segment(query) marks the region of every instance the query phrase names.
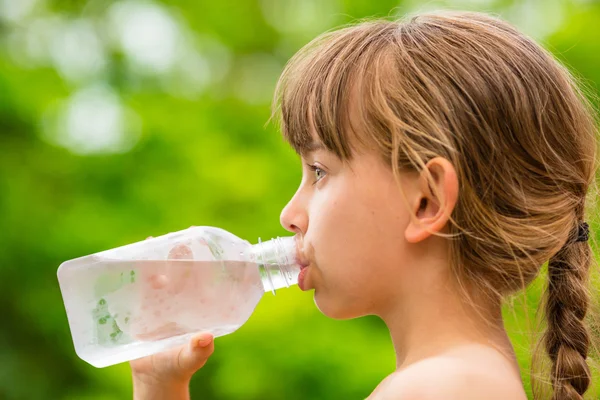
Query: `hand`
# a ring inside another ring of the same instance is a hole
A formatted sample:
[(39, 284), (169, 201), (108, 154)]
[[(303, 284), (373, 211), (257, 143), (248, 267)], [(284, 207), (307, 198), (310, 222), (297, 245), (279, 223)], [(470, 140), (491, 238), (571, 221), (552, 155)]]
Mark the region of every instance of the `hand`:
[[(214, 350), (214, 339), (211, 333), (202, 332), (193, 336), (188, 344), (136, 360), (130, 362), (135, 387), (150, 387), (180, 385), (187, 385), (193, 374), (204, 365)], [(190, 249), (185, 246), (178, 246), (170, 252), (168, 259), (184, 259), (191, 258)], [(156, 280), (155, 284), (161, 286), (169, 284), (167, 276), (150, 276)], [(172, 336), (175, 332), (162, 332), (168, 336)], [(161, 332), (152, 332), (156, 336)]]
[(193, 336), (189, 343), (169, 350), (139, 359), (130, 362), (134, 383), (147, 386), (175, 385), (180, 384), (187, 385), (195, 372), (204, 366), (208, 359), (214, 351), (214, 339), (211, 333), (202, 332)]
[(171, 248), (165, 261), (150, 261), (139, 268), (137, 278), (139, 289), (139, 306), (132, 315), (121, 313), (123, 318), (128, 318), (122, 322), (127, 330), (127, 334), (136, 340), (145, 341), (156, 341), (197, 331), (188, 315), (192, 310), (181, 309), (180, 303), (192, 305), (199, 303), (195, 299), (200, 294), (194, 284), (199, 271), (194, 265), (192, 248), (184, 244), (178, 244)]

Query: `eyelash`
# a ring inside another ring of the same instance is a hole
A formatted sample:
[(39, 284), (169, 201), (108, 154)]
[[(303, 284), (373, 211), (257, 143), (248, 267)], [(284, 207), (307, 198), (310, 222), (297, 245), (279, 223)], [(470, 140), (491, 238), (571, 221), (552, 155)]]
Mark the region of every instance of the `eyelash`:
[(323, 174), (322, 175), (322, 176), (314, 181), (313, 184), (314, 185), (320, 181), (322, 179), (323, 179), (326, 174), (326, 172), (321, 168), (315, 165), (309, 164), (307, 164), (308, 168), (312, 171), (316, 173), (317, 171)]

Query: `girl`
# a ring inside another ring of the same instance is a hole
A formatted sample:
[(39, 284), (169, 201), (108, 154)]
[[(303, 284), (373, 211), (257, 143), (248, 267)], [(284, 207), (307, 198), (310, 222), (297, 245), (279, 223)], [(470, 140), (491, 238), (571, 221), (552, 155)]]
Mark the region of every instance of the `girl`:
[[(527, 286), (548, 260), (548, 286), (543, 306), (548, 325), (541, 344), (550, 362), (551, 391), (535, 390), (535, 397), (562, 400), (582, 399), (592, 379), (587, 360), (591, 339), (584, 320), (589, 305), (588, 274), (592, 258), (585, 218), (586, 195), (594, 182), (597, 146), (592, 110), (566, 70), (543, 49), (503, 21), (476, 12), (420, 15), (405, 21), (370, 20), (324, 34), (305, 46), (287, 65), (276, 88), (275, 114), (280, 116), (283, 135), (302, 157), (304, 174), (299, 189), (280, 215), (283, 227), (304, 236), (304, 254), (309, 265), (300, 284), (302, 290), (314, 289), (315, 304), (324, 314), (337, 320), (377, 314), (389, 327), (397, 358), (397, 369), (372, 392), (371, 399), (526, 399), (514, 351), (502, 323), (501, 299)], [(188, 399), (188, 381), (214, 351), (212, 336), (200, 333), (187, 347), (132, 362), (135, 396), (139, 399)]]

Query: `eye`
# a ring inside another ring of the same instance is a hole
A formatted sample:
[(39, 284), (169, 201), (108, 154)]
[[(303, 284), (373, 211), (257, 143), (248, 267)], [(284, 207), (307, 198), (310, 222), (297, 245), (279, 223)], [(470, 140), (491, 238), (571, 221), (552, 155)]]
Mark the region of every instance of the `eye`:
[(326, 172), (322, 169), (319, 167), (315, 165), (308, 165), (309, 169), (314, 172), (315, 180), (313, 184), (315, 184), (321, 180), (326, 174)]

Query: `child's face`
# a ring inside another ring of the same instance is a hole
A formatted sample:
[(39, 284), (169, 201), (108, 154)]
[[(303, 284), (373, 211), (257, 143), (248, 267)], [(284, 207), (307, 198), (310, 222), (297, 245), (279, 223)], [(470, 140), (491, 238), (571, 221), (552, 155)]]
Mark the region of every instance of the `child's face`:
[(407, 252), (404, 231), (409, 221), (409, 213), (391, 170), (378, 155), (368, 153), (355, 155), (351, 162), (343, 162), (323, 147), (302, 156), (303, 176), (299, 189), (281, 213), (281, 223), (287, 230), (304, 234), (304, 250), (310, 264), (305, 276), (305, 289), (315, 288), (315, 303), (324, 314), (334, 318), (350, 318), (382, 312), (401, 291), (401, 285), (407, 281), (405, 263), (412, 263)]

